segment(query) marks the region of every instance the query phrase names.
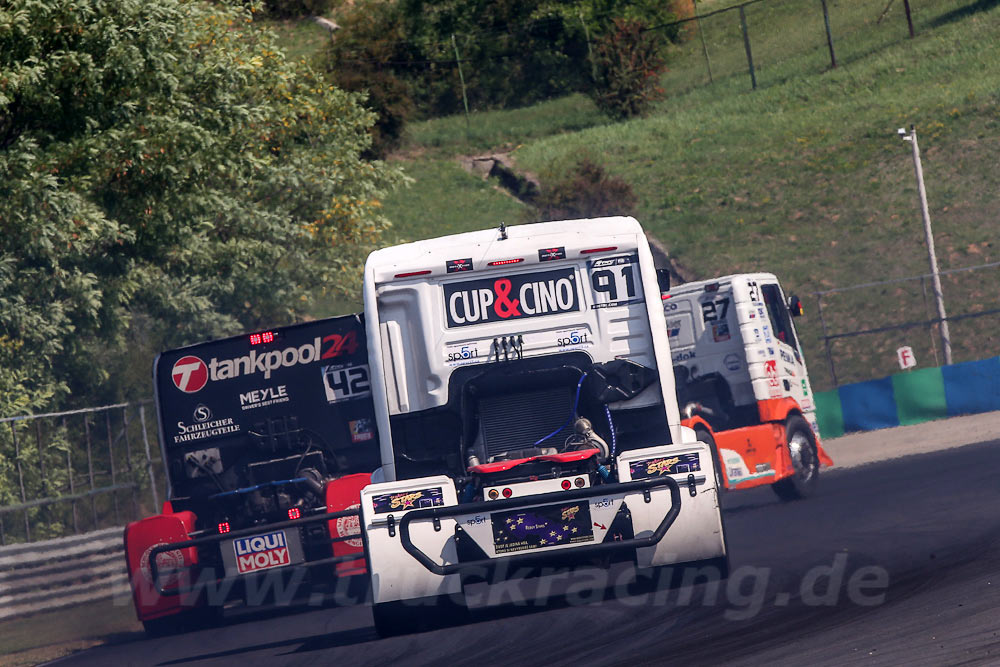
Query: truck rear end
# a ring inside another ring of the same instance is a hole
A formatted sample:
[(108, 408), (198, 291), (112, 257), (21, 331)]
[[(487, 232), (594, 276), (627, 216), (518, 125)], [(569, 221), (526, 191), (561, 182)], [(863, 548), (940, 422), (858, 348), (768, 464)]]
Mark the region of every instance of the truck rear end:
[(160, 514), (128, 525), (124, 536), (136, 612), (151, 632), (175, 630), (207, 608), (218, 608), (233, 600), (264, 597), (255, 592), (284, 590), (289, 598), (307, 591), (310, 584), (342, 577), (366, 576), (357, 516), (360, 492), (379, 463), (378, 440), (371, 392), (364, 321), (359, 315), (321, 320), (213, 341), (161, 353), (154, 363), (154, 382), (161, 450), (169, 485), (169, 498)]
[(681, 428), (670, 370), (670, 354), (651, 255), (640, 226), (630, 217), (534, 224), (442, 238), (373, 252), (365, 268), (365, 307), (371, 353), (373, 397), (382, 440), (379, 481), (362, 491), (362, 522), (371, 572), (376, 627), (382, 635), (405, 631), (422, 618), (421, 602), (453, 610), (463, 606), (462, 586), (517, 564), (629, 561), (644, 569), (679, 563), (712, 561), (724, 569), (726, 551), (710, 450)]

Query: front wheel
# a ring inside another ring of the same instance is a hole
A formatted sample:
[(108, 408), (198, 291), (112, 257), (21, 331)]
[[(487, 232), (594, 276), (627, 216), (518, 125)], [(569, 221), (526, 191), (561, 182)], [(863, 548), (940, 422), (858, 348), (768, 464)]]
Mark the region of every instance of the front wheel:
[(815, 437), (809, 424), (799, 415), (792, 415), (787, 420), (785, 429), (787, 450), (792, 463), (793, 474), (773, 484), (772, 489), (781, 500), (786, 501), (804, 498), (813, 494), (818, 484), (819, 462)]

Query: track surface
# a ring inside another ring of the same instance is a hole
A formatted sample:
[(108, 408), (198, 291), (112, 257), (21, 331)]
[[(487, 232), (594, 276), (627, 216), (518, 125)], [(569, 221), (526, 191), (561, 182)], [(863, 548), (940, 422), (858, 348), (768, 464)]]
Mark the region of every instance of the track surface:
[(236, 623), (171, 638), (132, 641), (96, 648), (59, 662), (72, 665), (305, 664), (375, 665), (456, 662), (463, 664), (736, 664), (757, 665), (930, 664), (1000, 664), (1000, 440), (824, 473), (816, 497), (782, 505), (767, 488), (728, 494), (723, 501), (734, 575), (716, 590), (705, 584), (653, 595), (614, 596), (593, 603), (594, 595), (580, 594), (545, 607), (514, 607), (478, 615), (478, 621), (462, 627), (384, 640), (375, 638), (368, 607), (327, 608)]

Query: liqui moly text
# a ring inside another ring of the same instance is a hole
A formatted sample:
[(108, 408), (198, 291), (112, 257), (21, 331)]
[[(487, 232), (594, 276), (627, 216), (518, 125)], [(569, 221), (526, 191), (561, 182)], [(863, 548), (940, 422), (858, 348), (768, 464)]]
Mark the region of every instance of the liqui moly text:
[(239, 573), (249, 573), (287, 565), (291, 563), (284, 531), (278, 531), (267, 534), (236, 539), (233, 543), (237, 561), (237, 569)]

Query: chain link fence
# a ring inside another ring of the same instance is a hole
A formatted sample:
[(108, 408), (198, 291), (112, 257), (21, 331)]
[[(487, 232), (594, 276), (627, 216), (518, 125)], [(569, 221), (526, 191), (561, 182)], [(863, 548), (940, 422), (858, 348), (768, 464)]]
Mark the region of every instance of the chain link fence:
[[(841, 385), (890, 375), (901, 371), (897, 358), (897, 348), (911, 346), (919, 368), (944, 365), (939, 319), (936, 314), (931, 276), (927, 274), (821, 291), (810, 294), (817, 308), (800, 325), (805, 334), (803, 338), (810, 364), (809, 370), (814, 389), (820, 391)], [(995, 287), (1000, 279), (1000, 262), (941, 271), (942, 289), (950, 332), (953, 364), (1000, 355), (1000, 306)]]
[(156, 418), (150, 400), (55, 413), (9, 417), (0, 420), (0, 545), (49, 539), (123, 525), (127, 522), (158, 511), (165, 481), (156, 432)]

